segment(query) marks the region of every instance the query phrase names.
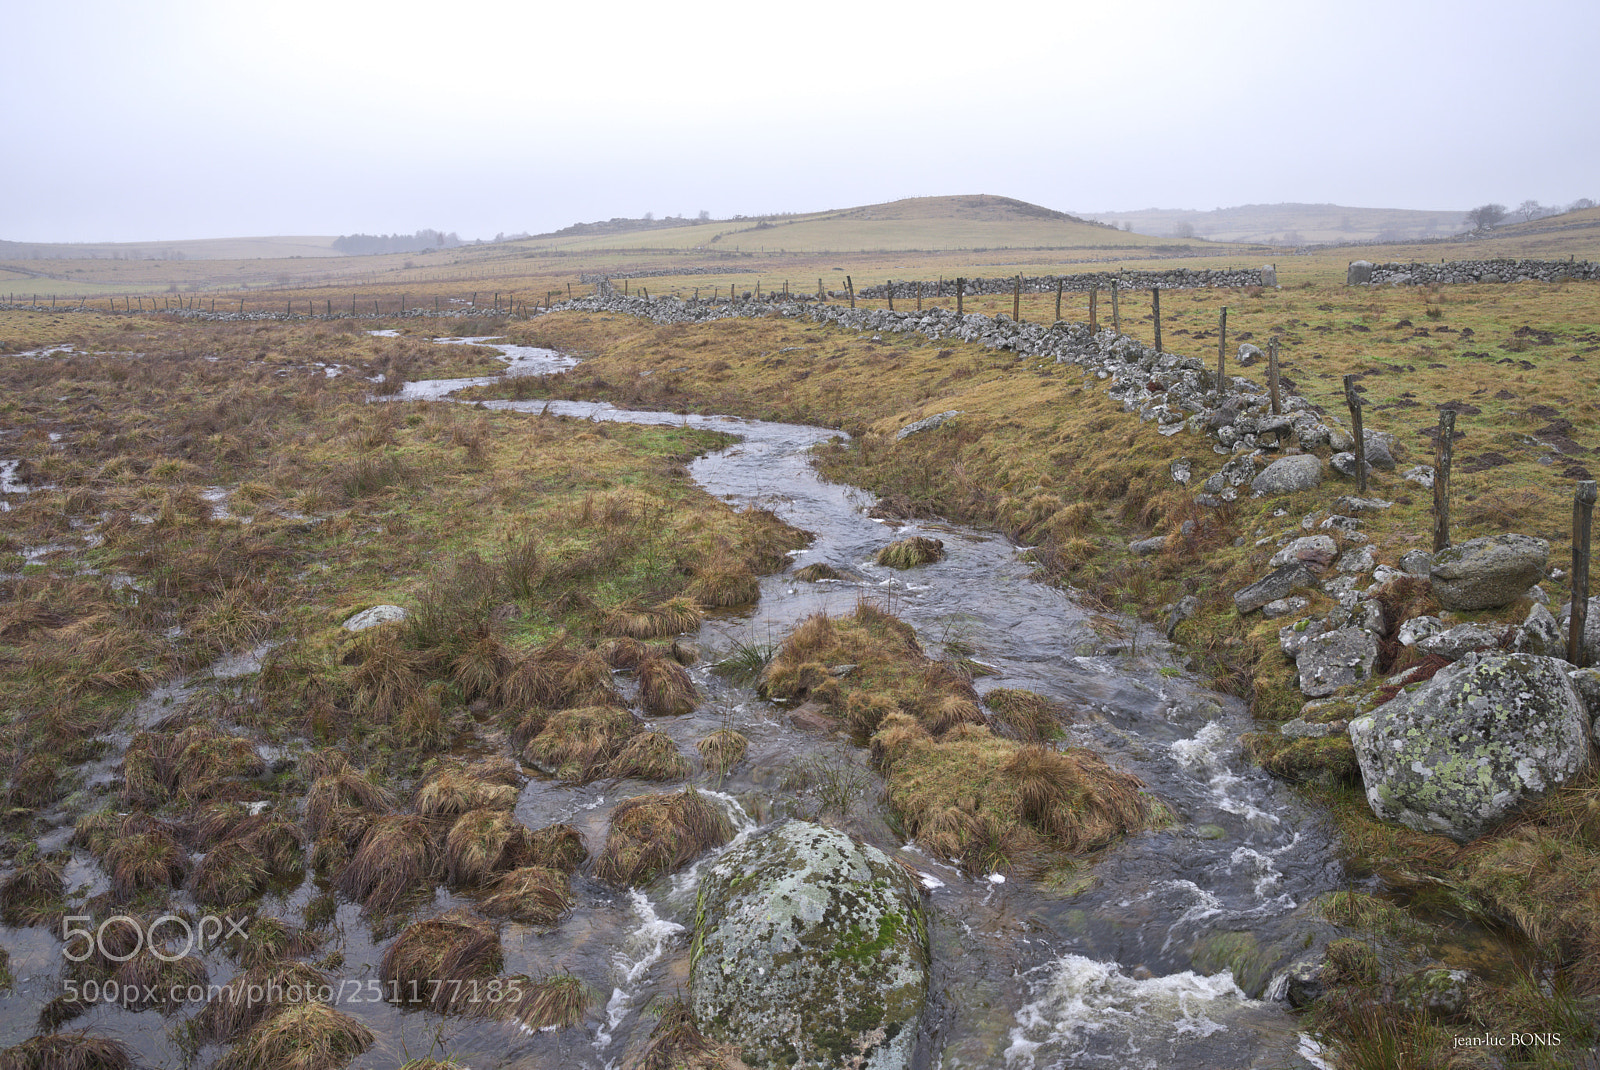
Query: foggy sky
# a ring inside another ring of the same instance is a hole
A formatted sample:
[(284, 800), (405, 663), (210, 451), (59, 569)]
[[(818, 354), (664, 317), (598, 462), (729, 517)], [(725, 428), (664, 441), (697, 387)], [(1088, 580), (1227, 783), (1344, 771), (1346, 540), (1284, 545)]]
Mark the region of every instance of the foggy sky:
[(924, 195), (990, 192), (1075, 212), (1296, 201), (1432, 209), (1600, 198), (1600, 97), (1590, 54), (1600, 36), (1600, 7), (1591, 0), (1248, 2), (1069, 0), (1002, 4), (763, 4), (383, 3), (289, 0), (272, 3), (17, 1), (0, 18), (0, 238), (25, 241), (148, 241), (247, 235), (409, 232), (426, 226), (480, 239), (619, 216), (811, 211)]

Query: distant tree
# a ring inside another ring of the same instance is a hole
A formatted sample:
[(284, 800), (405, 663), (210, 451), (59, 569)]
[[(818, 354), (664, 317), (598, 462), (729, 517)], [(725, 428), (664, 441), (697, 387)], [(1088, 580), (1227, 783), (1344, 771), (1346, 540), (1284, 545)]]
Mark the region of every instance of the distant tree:
[(1175, 225), (1173, 232), (1173, 236), (1181, 239), (1189, 239), (1195, 237), (1195, 229), (1192, 223), (1186, 221), (1182, 221)]
[(1543, 206), (1536, 200), (1529, 199), (1522, 202), (1515, 211), (1526, 222), (1545, 214)]
[(1588, 198), (1580, 198), (1568, 206), (1568, 211), (1578, 211), (1596, 207), (1596, 202)]
[(1293, 246), (1298, 246), (1306, 243), (1303, 236), (1299, 231), (1291, 230), (1284, 233), (1284, 243)]
[(1131, 221), (1125, 221), (1122, 222), (1121, 229), (1125, 232), (1131, 232), (1132, 230)]
[(709, 211), (705, 209), (701, 209), (697, 215), (697, 220), (701, 222), (706, 222), (710, 220), (711, 216)]
[(643, 216), (644, 221), (649, 222), (654, 220), (654, 212), (647, 211)]
[(1491, 228), (1506, 217), (1508, 209), (1503, 205), (1491, 203), (1474, 208), (1465, 214), (1465, 221), (1476, 230), (1486, 230)]

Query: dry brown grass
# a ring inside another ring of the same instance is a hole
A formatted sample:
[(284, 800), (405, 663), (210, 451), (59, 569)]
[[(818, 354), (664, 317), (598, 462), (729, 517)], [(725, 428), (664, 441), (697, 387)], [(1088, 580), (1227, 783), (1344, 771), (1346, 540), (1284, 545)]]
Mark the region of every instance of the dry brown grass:
[(636, 671), (640, 689), (640, 701), (646, 711), (654, 716), (675, 716), (692, 712), (697, 704), (698, 692), (688, 672), (674, 661), (659, 655), (651, 655), (641, 661)]
[(630, 711), (611, 706), (594, 706), (559, 711), (550, 715), (545, 721), (542, 728), (523, 748), (523, 757), (530, 763), (552, 771), (561, 778), (579, 782), (586, 782), (604, 774), (604, 768), (639, 730), (640, 726)]
[(218, 1070), (337, 1070), (371, 1047), (375, 1039), (373, 1033), (355, 1019), (323, 1003), (311, 1002), (287, 1007), (251, 1029), (217, 1063)]
[(596, 878), (617, 885), (647, 884), (657, 876), (678, 870), (709, 847), (721, 845), (733, 837), (733, 827), (724, 812), (691, 787), (673, 795), (647, 795), (628, 800), (614, 810), (606, 842), (593, 870)]
[(508, 810), (484, 808), (467, 811), (456, 820), (446, 839), (444, 856), (447, 881), (456, 886), (472, 886), (482, 883), (495, 874), (514, 867), (527, 856), (529, 848), (528, 832)]
[(388, 914), (431, 891), (433, 885), (442, 875), (442, 861), (428, 822), (417, 815), (391, 815), (376, 819), (363, 838), (359, 847), (336, 881), (337, 891), (361, 903), (372, 914)]
[(566, 873), (543, 866), (531, 865), (510, 870), (499, 877), (480, 902), (481, 909), (487, 913), (538, 926), (553, 926), (572, 907), (574, 900)]
[(405, 1005), (425, 1007), (441, 1015), (477, 1010), (472, 997), (472, 981), (485, 982), (495, 977), (503, 963), (499, 937), (493, 925), (460, 909), (407, 926), (389, 947), (377, 971), (391, 994), (390, 998)]
[(670, 736), (656, 732), (646, 732), (633, 736), (624, 748), (606, 767), (605, 776), (612, 777), (663, 781), (683, 779), (692, 772), (691, 762), (679, 752), (676, 742)]

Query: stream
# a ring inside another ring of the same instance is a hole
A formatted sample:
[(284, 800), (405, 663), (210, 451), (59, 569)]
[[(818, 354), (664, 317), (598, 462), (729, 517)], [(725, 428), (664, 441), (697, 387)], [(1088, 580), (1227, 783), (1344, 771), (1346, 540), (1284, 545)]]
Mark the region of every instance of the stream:
[[(916, 868), (927, 891), (933, 985), (916, 1056), (918, 1068), (1269, 1068), (1330, 1066), (1281, 1001), (1258, 998), (1271, 978), (1235, 976), (1215, 948), (1253, 942), (1280, 964), (1322, 931), (1308, 906), (1316, 896), (1347, 886), (1334, 832), (1324, 818), (1243, 758), (1236, 737), (1252, 728), (1249, 711), (1184, 670), (1182, 652), (1134, 621), (1097, 619), (1058, 590), (1033, 581), (1016, 545), (1002, 536), (931, 522), (897, 524), (869, 518), (870, 494), (820, 480), (808, 462), (809, 449), (837, 431), (725, 417), (627, 411), (603, 403), (485, 401), (488, 408), (713, 429), (739, 436), (739, 442), (692, 462), (691, 474), (707, 491), (737, 506), (758, 505), (816, 536), (793, 566), (823, 561), (853, 580), (803, 583), (786, 574), (765, 577), (757, 606), (712, 615), (695, 636), (703, 657), (690, 670), (706, 699), (694, 713), (652, 723), (692, 756), (695, 741), (721, 727), (735, 728), (751, 741), (746, 759), (704, 788), (732, 817), (739, 842), (784, 817), (816, 817), (824, 790), (852, 801), (824, 817)], [(846, 615), (866, 597), (913, 625), (929, 655), (940, 656), (947, 645), (994, 670), (977, 687), (1028, 688), (1074, 710), (1068, 742), (1093, 748), (1140, 778), (1173, 818), (1164, 828), (1131, 837), (1087, 862), (1058, 888), (992, 873), (974, 878), (896, 838), (883, 810), (880, 780), (863, 750), (792, 727), (783, 709), (711, 672), (708, 666), (742, 646), (777, 644), (798, 621), (818, 611)], [(551, 932), (510, 922), (502, 928), (506, 974), (576, 973), (599, 995), (582, 1028), (537, 1032), (366, 1002), (338, 1004), (378, 1034), (377, 1044), (350, 1066), (390, 1070), (411, 1058), (452, 1055), (476, 1070), (488, 1068), (622, 1068), (648, 1037), (662, 1001), (686, 993), (697, 877), (713, 851), (686, 870), (635, 890), (619, 890), (577, 875), (575, 910)], [(536, 775), (521, 791), (515, 813), (530, 828), (571, 821), (597, 853), (617, 803), (672, 787), (630, 780), (573, 785)], [(43, 930), (0, 928), (18, 983), (0, 999), (0, 1048), (31, 1035), (38, 1006), (60, 992), (60, 940)], [(102, 1005), (68, 1026), (120, 1038), (149, 1066), (184, 1066), (176, 1036), (182, 1020)], [(353, 904), (343, 903), (326, 949), (343, 952), (345, 966), (327, 971), (334, 983), (373, 977), (383, 949)], [(944, 560), (901, 573), (872, 562), (881, 546), (916, 533), (944, 540)], [(510, 374), (546, 374), (577, 363), (552, 352), (465, 338), (442, 341), (489, 345), (503, 353)], [(316, 886), (308, 879), (297, 891), (264, 898), (261, 910), (297, 923)], [(397, 400), (440, 400), (481, 378), (407, 382)], [(81, 853), (68, 886), (105, 880)], [(235, 968), (219, 954), (205, 958), (214, 982), (226, 981)], [(434, 911), (471, 902), (440, 888)], [(180, 701), (186, 680), (162, 688), (162, 701)], [(196, 1065), (211, 1065), (218, 1049), (204, 1049)]]

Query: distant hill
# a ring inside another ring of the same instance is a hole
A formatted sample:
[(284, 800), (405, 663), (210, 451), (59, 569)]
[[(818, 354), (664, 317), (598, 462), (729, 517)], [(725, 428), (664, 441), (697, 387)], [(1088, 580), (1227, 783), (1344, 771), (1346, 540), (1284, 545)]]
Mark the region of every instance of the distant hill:
[(0, 240), (0, 260), (53, 260), (86, 259), (117, 260), (240, 260), (303, 257), (329, 257), (343, 255), (333, 248), (334, 236), (281, 236), (114, 243), (29, 243)]
[[(730, 220), (611, 220), (606, 223), (582, 224), (526, 240), (534, 248), (572, 251), (633, 250), (646, 249), (800, 253), (1014, 249), (1135, 249), (1146, 251), (1174, 245), (1019, 200), (991, 195), (962, 195), (903, 199), (887, 203), (810, 213), (734, 218)], [(1179, 247), (1201, 243), (1177, 242)]]
[(1419, 210), (1352, 207), (1328, 204), (1285, 203), (1272, 205), (1249, 205), (1205, 211), (1178, 209), (1150, 209), (1135, 211), (1082, 213), (1088, 217), (1117, 226), (1128, 225), (1134, 233), (1160, 237), (1197, 237), (1212, 241), (1296, 245), (1376, 241), (1395, 242), (1447, 237), (1466, 231), (1465, 210)]

